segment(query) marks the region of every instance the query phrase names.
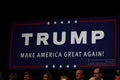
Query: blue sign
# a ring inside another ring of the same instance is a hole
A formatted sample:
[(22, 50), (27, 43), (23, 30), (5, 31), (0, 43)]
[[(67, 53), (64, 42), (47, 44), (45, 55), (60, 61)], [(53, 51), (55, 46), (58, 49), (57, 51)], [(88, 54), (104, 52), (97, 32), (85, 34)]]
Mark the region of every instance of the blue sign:
[(101, 17), (97, 18), (91, 18), (63, 19), (41, 20), (43, 21), (32, 21), (21, 23), (16, 23), (12, 25), (11, 36), (10, 43), (9, 68), (18, 68), (20, 69), (25, 68), (29, 68), (34, 69), (32, 68), (39, 69), (68, 69), (66, 68), (72, 69), (77, 68), (81, 68), (102, 67), (116, 67), (117, 44), (117, 35), (118, 33), (117, 28), (118, 30), (117, 23), (117, 18), (115, 17)]

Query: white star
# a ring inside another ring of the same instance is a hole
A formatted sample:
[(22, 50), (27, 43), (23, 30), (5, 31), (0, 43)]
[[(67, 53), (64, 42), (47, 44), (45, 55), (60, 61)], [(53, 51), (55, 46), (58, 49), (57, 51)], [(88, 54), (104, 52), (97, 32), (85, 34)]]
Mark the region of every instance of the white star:
[(50, 25), (50, 22), (47, 22), (48, 25)]
[(67, 68), (69, 68), (69, 65), (66, 65)]
[(53, 68), (55, 68), (55, 65), (52, 65)]
[(70, 21), (68, 21), (68, 24), (70, 24)]
[(77, 23), (77, 20), (75, 20), (74, 23)]
[(75, 68), (78, 66), (74, 65), (72, 66)]
[(46, 68), (48, 68), (48, 65), (45, 65)]
[(63, 21), (61, 21), (61, 24), (63, 24)]
[(57, 24), (56, 20), (55, 22), (54, 20), (54, 24)]
[(62, 65), (59, 65), (60, 68), (62, 68)]

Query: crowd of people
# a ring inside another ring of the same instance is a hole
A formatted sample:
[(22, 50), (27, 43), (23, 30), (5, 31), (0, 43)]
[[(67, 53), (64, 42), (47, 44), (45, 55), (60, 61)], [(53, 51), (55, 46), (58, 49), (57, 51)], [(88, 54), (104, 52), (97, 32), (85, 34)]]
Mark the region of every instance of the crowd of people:
[[(105, 80), (103, 76), (103, 73), (100, 68), (96, 68), (93, 70), (93, 74), (90, 78), (89, 76), (89, 79), (86, 80), (104, 80)], [(85, 76), (84, 70), (82, 69), (77, 69), (75, 72), (75, 76), (74, 80), (85, 80), (84, 78)], [(23, 80), (33, 80), (32, 75), (33, 74), (29, 71), (25, 71), (23, 76)], [(50, 72), (46, 72), (42, 74), (42, 80), (54, 80), (52, 78), (52, 74)], [(108, 79), (111, 80), (120, 80), (120, 69), (118, 69), (115, 71), (114, 78), (115, 79)], [(15, 73), (10, 73), (9, 78), (9, 80), (18, 80), (17, 77), (19, 76)], [(72, 79), (67, 75), (60, 75), (58, 80), (72, 80), (74, 79)]]

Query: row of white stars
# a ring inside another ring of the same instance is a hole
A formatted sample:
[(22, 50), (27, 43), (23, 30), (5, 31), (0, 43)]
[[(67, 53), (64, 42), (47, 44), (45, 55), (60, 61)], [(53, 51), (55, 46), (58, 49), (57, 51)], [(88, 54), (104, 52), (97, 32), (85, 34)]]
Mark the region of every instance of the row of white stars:
[[(76, 20), (74, 20), (75, 25), (77, 23), (79, 22)], [(69, 20), (66, 22), (69, 24), (72, 22)], [(49, 21), (46, 23), (49, 25), (52, 23)], [(57, 21), (53, 21), (53, 24), (57, 24)], [(65, 21), (60, 21), (60, 24), (63, 24), (64, 22)]]
[[(45, 64), (45, 68), (48, 68), (50, 66), (46, 65)], [(52, 64), (52, 68), (55, 68), (57, 66), (53, 65)], [(60, 65), (59, 64), (59, 68), (62, 68), (64, 66)], [(66, 68), (69, 68), (71, 66), (67, 65), (66, 64)], [(75, 68), (78, 66), (74, 65), (72, 66)]]

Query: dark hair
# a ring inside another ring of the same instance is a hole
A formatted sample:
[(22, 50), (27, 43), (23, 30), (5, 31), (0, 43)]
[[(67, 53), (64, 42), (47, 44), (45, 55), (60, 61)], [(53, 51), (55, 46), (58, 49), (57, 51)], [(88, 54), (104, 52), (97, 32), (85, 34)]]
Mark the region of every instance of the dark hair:
[(45, 74), (48, 75), (48, 79), (51, 80), (52, 80), (52, 76), (50, 72), (45, 72), (43, 75)]
[(25, 75), (29, 75), (32, 79), (32, 75), (30, 71), (27, 71), (23, 74)]

